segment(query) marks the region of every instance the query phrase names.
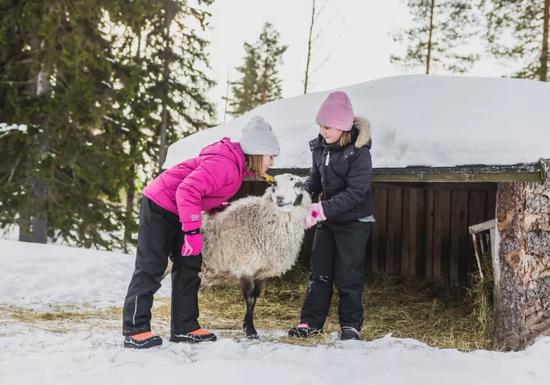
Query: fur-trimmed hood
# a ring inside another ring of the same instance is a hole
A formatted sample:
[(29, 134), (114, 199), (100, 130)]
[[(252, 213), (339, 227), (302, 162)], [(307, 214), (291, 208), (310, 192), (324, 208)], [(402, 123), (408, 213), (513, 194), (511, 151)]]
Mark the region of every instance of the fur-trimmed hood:
[[(372, 144), (371, 131), (370, 126), (366, 118), (357, 116), (354, 119), (352, 130), (352, 140), (355, 148), (360, 148), (365, 146), (370, 149)], [(327, 145), (320, 134), (316, 138), (310, 141), (310, 148), (312, 151), (316, 148), (321, 147), (330, 147), (334, 148), (339, 145), (335, 144)]]
[(360, 148), (366, 145), (370, 149), (372, 144), (371, 131), (370, 126), (366, 118), (357, 116), (353, 118), (354, 120), (353, 126), (358, 129), (358, 134), (357, 138), (355, 142), (355, 147)]

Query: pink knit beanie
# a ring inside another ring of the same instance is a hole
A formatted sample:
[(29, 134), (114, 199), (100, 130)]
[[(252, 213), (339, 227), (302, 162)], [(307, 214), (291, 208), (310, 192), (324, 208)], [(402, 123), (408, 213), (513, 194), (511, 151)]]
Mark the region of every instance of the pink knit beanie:
[(354, 115), (351, 103), (346, 93), (341, 91), (336, 91), (329, 94), (328, 96), (321, 106), (317, 115), (316, 120), (318, 124), (329, 128), (333, 128), (345, 131), (350, 131), (353, 125)]

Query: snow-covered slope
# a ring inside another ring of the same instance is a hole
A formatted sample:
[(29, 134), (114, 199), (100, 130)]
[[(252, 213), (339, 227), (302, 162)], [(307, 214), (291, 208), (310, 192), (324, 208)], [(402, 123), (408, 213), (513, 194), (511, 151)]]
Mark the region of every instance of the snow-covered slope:
[[(468, 164), (504, 165), (527, 162), (536, 162), (540, 158), (550, 158), (550, 84), (527, 80), (493, 78), (411, 75), (385, 78), (342, 88), (350, 95), (356, 115), (362, 115), (370, 121), (372, 127), (373, 145), (373, 167), (438, 166), (452, 166)], [(164, 167), (167, 168), (181, 161), (197, 155), (201, 148), (226, 136), (238, 141), (242, 128), (252, 115), (262, 115), (271, 124), (280, 141), (282, 154), (275, 161), (275, 168), (308, 168), (311, 163), (308, 141), (317, 135), (318, 127), (315, 123), (316, 112), (329, 91), (279, 100), (259, 107), (226, 124), (202, 131), (178, 141), (170, 146)]]
[[(89, 305), (100, 307), (122, 305), (133, 270), (135, 257), (130, 255), (51, 245), (44, 245), (5, 240), (0, 240), (0, 262), (2, 279), (0, 279), (0, 304), (10, 304), (42, 309), (54, 304), (68, 304)], [(169, 282), (160, 292), (166, 296), (169, 292)]]

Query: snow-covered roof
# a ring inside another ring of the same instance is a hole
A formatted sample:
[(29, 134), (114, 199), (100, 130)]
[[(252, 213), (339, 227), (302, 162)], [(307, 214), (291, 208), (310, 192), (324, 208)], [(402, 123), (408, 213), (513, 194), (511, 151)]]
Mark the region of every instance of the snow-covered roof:
[[(550, 84), (531, 80), (453, 76), (408, 75), (380, 79), (342, 88), (350, 96), (355, 114), (366, 117), (371, 124), (373, 144), (372, 150), (373, 164), (375, 168), (418, 166), (449, 167), (473, 164), (496, 165), (507, 165), (536, 162), (541, 158), (550, 158)], [(326, 91), (283, 99), (265, 104), (225, 124), (198, 132), (171, 145), (168, 152), (165, 168), (197, 155), (201, 148), (226, 136), (238, 141), (244, 124), (254, 115), (261, 115), (271, 124), (280, 141), (281, 153), (275, 162), (275, 168), (310, 168), (311, 158), (308, 142), (319, 133), (315, 118), (318, 108), (330, 91)]]

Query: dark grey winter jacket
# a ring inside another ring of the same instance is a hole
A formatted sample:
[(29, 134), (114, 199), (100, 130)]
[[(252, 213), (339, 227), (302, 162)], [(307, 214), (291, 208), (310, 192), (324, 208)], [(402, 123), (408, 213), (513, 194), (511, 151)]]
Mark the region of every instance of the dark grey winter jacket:
[(371, 137), (368, 123), (365, 119), (356, 117), (352, 130), (352, 143), (344, 147), (334, 144), (327, 144), (320, 135), (310, 142), (313, 161), (310, 173), (305, 183), (307, 189), (313, 197), (322, 193), (322, 204), (324, 213), (328, 221), (336, 223), (345, 223), (373, 215), (373, 202), (371, 185), (372, 175), (372, 166), (370, 150), (371, 144)]

